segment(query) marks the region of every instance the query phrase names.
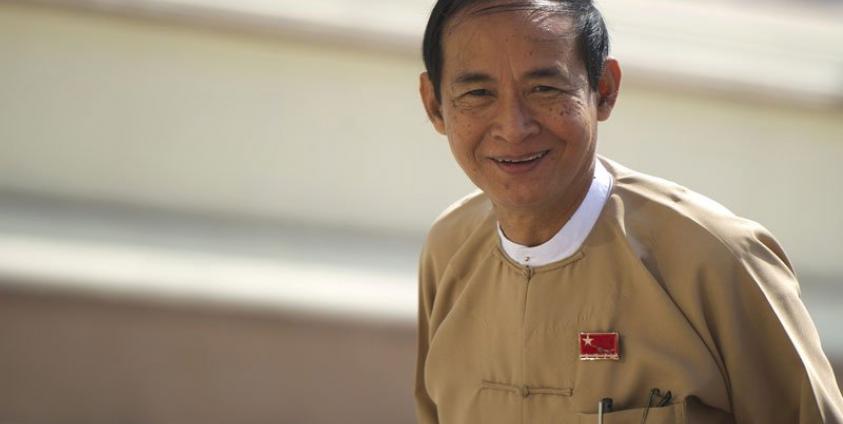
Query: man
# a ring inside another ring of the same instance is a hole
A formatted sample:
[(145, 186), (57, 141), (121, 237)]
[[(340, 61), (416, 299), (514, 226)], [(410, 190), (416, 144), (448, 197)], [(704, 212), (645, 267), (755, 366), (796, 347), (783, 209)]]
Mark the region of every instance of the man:
[(439, 0), (432, 12), (423, 44), (427, 71), (421, 75), (421, 97), (434, 128), (447, 136), (454, 158), (482, 192), (468, 196), (447, 210), (431, 228), (420, 264), (419, 350), (416, 393), (418, 421), (423, 424), (514, 423), (728, 423), (843, 423), (843, 400), (813, 324), (799, 298), (797, 281), (781, 247), (763, 227), (734, 215), (712, 201), (667, 181), (641, 174), (596, 155), (597, 123), (609, 118), (619, 92), (622, 71), (616, 59), (608, 57), (608, 39), (602, 17), (590, 0), (523, 1)]

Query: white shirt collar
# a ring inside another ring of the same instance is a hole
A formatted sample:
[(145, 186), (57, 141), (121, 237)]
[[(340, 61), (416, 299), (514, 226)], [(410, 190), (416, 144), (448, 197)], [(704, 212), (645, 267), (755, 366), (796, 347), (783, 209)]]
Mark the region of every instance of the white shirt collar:
[(609, 196), (613, 183), (613, 178), (598, 159), (596, 162), (594, 178), (585, 197), (575, 212), (566, 224), (548, 241), (540, 245), (532, 247), (522, 246), (507, 239), (498, 223), (498, 233), (504, 252), (511, 258), (522, 265), (533, 266), (540, 266), (559, 261), (572, 255), (579, 249), (594, 226)]

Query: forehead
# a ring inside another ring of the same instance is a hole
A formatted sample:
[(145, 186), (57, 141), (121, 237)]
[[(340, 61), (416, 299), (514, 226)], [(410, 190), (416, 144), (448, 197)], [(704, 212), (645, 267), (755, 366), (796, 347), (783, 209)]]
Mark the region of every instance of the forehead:
[(480, 2), (461, 11), (451, 18), (443, 30), (442, 39), (442, 49), (445, 68), (452, 68), (502, 60), (522, 62), (526, 60), (532, 62), (550, 61), (557, 62), (574, 62), (578, 60), (575, 47), (577, 37), (573, 18), (557, 7), (548, 6), (546, 2), (534, 1), (525, 2)]

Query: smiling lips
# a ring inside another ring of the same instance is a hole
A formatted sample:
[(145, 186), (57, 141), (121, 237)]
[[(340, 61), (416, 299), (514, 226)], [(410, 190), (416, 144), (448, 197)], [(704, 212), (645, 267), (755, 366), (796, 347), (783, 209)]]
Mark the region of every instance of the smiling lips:
[(524, 156), (515, 157), (509, 156), (493, 156), (489, 158), (501, 169), (508, 173), (514, 174), (527, 172), (536, 167), (542, 158), (546, 156), (549, 150), (545, 150), (540, 152), (534, 153)]

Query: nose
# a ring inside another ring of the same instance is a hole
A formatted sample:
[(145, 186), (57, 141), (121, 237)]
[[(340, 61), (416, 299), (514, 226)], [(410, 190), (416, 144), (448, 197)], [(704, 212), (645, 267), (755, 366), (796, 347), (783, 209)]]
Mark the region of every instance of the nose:
[(492, 131), (492, 136), (508, 143), (520, 143), (532, 136), (537, 135), (540, 131), (540, 126), (529, 109), (520, 96), (516, 95), (510, 95), (499, 98), (497, 113)]

